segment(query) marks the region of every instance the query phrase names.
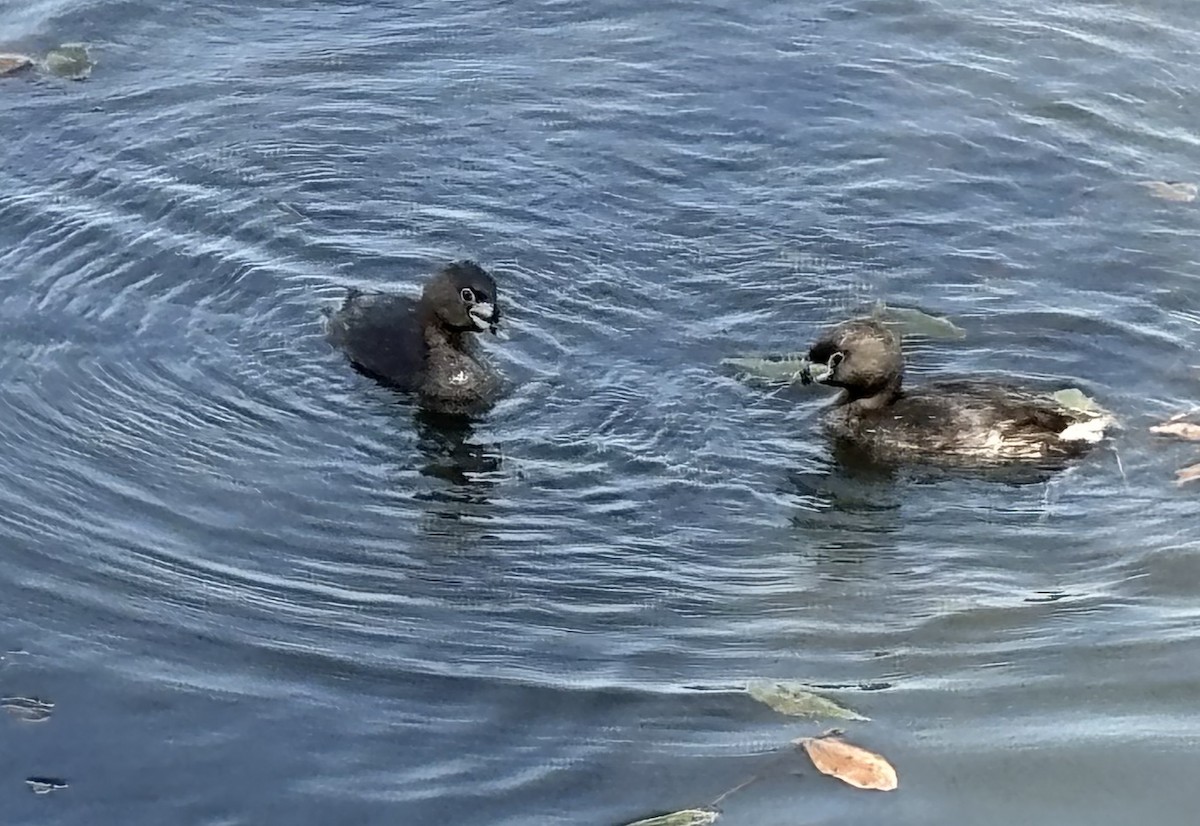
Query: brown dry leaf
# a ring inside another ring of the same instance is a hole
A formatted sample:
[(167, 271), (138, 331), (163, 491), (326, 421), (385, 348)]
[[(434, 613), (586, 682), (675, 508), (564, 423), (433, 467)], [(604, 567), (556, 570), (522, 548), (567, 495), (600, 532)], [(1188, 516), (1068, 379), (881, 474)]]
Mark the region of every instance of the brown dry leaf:
[(1195, 183), (1175, 181), (1144, 181), (1139, 184), (1148, 190), (1151, 195), (1164, 200), (1176, 202), (1190, 202), (1195, 200), (1200, 189)]
[(823, 773), (837, 778), (856, 788), (887, 791), (898, 788), (898, 777), (896, 771), (886, 759), (879, 755), (835, 737), (818, 737), (814, 738), (801, 738), (793, 742), (805, 749), (817, 769)]
[(1173, 436), (1187, 440), (1194, 441), (1200, 441), (1200, 424), (1196, 424), (1183, 421), (1171, 421), (1150, 427), (1150, 432), (1158, 435)]
[(1200, 480), (1200, 463), (1180, 469), (1176, 473), (1176, 483), (1180, 485), (1184, 484), (1188, 482)]
[(17, 72), (33, 65), (33, 60), (27, 56), (16, 54), (0, 54), (0, 77)]

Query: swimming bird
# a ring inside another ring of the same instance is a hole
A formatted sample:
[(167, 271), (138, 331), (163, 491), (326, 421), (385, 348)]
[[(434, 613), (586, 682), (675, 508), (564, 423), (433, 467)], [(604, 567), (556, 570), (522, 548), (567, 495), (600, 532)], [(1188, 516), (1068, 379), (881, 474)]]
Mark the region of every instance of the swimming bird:
[(840, 388), (842, 392), (826, 415), (825, 426), (833, 436), (875, 458), (892, 461), (919, 460), (962, 465), (1049, 461), (1081, 455), (1102, 439), (1113, 418), (1103, 410), (1065, 407), (1048, 394), (981, 381), (933, 381), (909, 390), (902, 385), (905, 364), (898, 334), (875, 319), (856, 319), (842, 323), (823, 333), (810, 349), (801, 378), (805, 384), (816, 382)]
[(476, 353), (475, 334), (487, 331), (495, 332), (501, 316), (494, 277), (474, 261), (464, 260), (445, 265), (428, 280), (419, 299), (391, 294), (351, 290), (340, 308), (329, 315), (326, 328), (330, 342), (344, 353), (357, 369), (383, 383), (418, 396), (422, 406), (438, 412), (468, 412), (485, 404), (499, 387), (499, 375)]

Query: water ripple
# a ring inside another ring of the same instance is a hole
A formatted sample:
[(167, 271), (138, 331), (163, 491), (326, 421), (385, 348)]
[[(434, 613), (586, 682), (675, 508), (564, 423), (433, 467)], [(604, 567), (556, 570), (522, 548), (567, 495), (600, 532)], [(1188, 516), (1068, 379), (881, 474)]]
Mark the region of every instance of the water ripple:
[[(708, 800), (792, 730), (732, 689), (756, 676), (850, 685), (878, 737), (920, 776), (911, 811), (952, 794), (923, 760), (951, 755), (963, 788), (979, 789), (988, 753), (1013, 738), (1072, 764), (1111, 768), (1096, 747), (1120, 742), (1140, 759), (1182, 739), (1193, 631), (1194, 498), (1170, 481), (1185, 449), (1149, 438), (1146, 425), (1194, 402), (1200, 326), (1193, 205), (1153, 200), (1138, 182), (1191, 176), (1197, 144), (1181, 104), (1200, 84), (1189, 58), (1200, 39), (1190, 10), (1165, 2), (1124, 9), (874, 0), (817, 7), (471, 2), (448, 7), (300, 3), (178, 5), (51, 3), (6, 7), (15, 48), (41, 51), (75, 31), (92, 39), (101, 61), (89, 82), (5, 78), (5, 163), (0, 172), (0, 440), (6, 448), (0, 481), (2, 644), (35, 650), (30, 667), (2, 662), (4, 680), (44, 680), (118, 721), (102, 733), (59, 699), (53, 724), (138, 758), (128, 769), (163, 789), (196, 772), (146, 741), (133, 715), (163, 715), (169, 740), (222, 765), (222, 782), (174, 794), (181, 820), (213, 821), (215, 807), (252, 818), (261, 787), (286, 788), (265, 819), (375, 818), (400, 802), (413, 823), (559, 823), (566, 789), (584, 821), (624, 821), (677, 800)], [(950, 315), (968, 331), (963, 342), (913, 341), (910, 379), (966, 374), (1083, 389), (1117, 412), (1126, 428), (1112, 446), (1051, 480), (1006, 481), (844, 465), (819, 435), (820, 390), (762, 391), (720, 373), (719, 359), (738, 352), (803, 350), (819, 327), (882, 300)], [(508, 338), (485, 345), (512, 382), (507, 398), (478, 422), (450, 423), (425, 415), (349, 369), (321, 340), (320, 313), (353, 286), (416, 292), (430, 266), (469, 254), (499, 274)], [(117, 760), (61, 744), (81, 790), (120, 780)], [(1033, 792), (995, 803), (996, 823), (1029, 816)], [(1156, 801), (1185, 811), (1177, 793), (1156, 786)]]

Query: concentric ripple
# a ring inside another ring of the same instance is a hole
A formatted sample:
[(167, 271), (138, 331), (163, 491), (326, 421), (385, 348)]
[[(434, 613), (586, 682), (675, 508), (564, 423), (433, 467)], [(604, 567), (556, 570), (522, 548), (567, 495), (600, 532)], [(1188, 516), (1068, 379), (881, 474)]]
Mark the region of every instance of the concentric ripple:
[[(6, 50), (40, 53), (59, 42), (88, 39), (99, 60), (86, 84), (35, 74), (1, 80), (0, 272), (0, 695), (53, 701), (54, 717), (37, 725), (5, 720), (0, 807), (15, 822), (159, 822), (611, 823), (708, 800), (768, 764), (777, 748), (816, 725), (775, 716), (737, 691), (751, 677), (819, 682), (873, 719), (856, 733), (898, 760), (907, 803), (853, 802), (828, 785), (768, 780), (728, 802), (728, 823), (793, 823), (802, 797), (805, 821), (929, 823), (960, 803), (980, 822), (1128, 823), (1136, 800), (1154, 799), (1161, 820), (1192, 810), (1194, 657), (1195, 495), (1172, 481), (1195, 447), (1149, 437), (1148, 424), (1197, 403), (1200, 337), (1195, 204), (1156, 200), (1140, 182), (1194, 179), (1200, 159), (1186, 101), (1200, 91), (1200, 29), (1190, 8), (1164, 1), (1128, 7), (882, 0), (809, 4), (463, 3), (0, 3)], [(802, 351), (820, 326), (880, 301), (951, 315), (968, 332), (964, 342), (911, 341), (908, 380), (967, 374), (1087, 391), (1122, 418), (1124, 432), (1076, 468), (1035, 482), (843, 465), (819, 434), (820, 391), (753, 388), (720, 371), (720, 359), (739, 352)], [(431, 266), (467, 255), (497, 272), (508, 330), (484, 344), (512, 386), (492, 413), (468, 424), (431, 417), (352, 371), (322, 340), (321, 314), (352, 286), (416, 292)], [(69, 788), (37, 801), (19, 782), (33, 776), (68, 778)]]

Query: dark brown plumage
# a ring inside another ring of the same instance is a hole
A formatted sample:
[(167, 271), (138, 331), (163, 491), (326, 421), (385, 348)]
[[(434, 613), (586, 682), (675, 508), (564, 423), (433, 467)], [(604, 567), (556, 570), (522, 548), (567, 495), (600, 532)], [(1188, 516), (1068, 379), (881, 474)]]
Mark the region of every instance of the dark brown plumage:
[(499, 379), (493, 369), (475, 352), (474, 334), (487, 330), (494, 332), (500, 318), (495, 280), (487, 271), (472, 261), (461, 261), (443, 267), (426, 284), (419, 300), (391, 294), (351, 291), (340, 308), (331, 314), (326, 327), (330, 343), (344, 352), (357, 369), (392, 387), (417, 394), (424, 408), (445, 412), (466, 412), (485, 404), (498, 388)]
[(903, 387), (904, 361), (898, 335), (873, 318), (847, 321), (824, 333), (811, 347), (805, 379), (841, 388), (842, 392), (824, 421), (833, 436), (886, 461), (916, 459), (955, 464), (996, 464), (1060, 459), (1082, 454), (1098, 440), (1112, 417), (1063, 408), (1047, 394), (980, 381), (929, 382), (909, 391)]

